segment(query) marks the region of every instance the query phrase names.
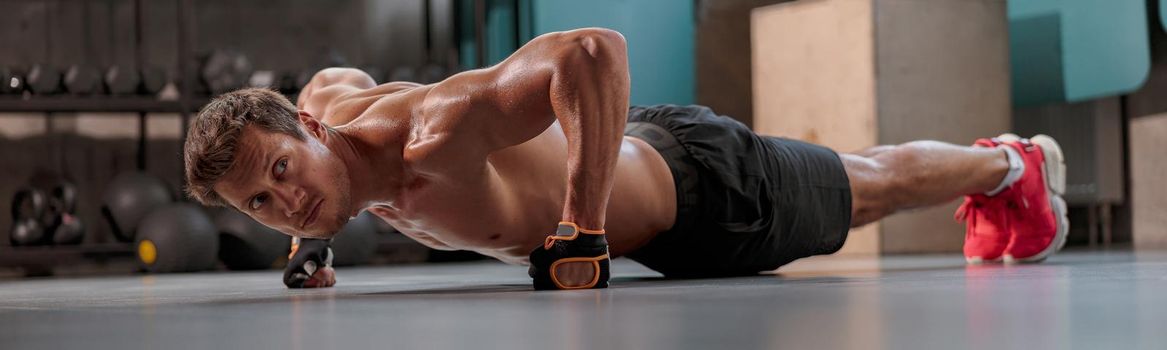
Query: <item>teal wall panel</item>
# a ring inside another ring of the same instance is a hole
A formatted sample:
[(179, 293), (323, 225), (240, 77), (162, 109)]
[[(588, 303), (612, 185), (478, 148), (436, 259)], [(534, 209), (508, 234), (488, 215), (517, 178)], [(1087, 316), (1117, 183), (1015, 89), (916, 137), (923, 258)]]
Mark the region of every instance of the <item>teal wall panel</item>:
[(1064, 62), (1067, 101), (1082, 101), (1094, 98), (1116, 95), (1137, 90), (1145, 81), (1150, 70), (1150, 55), (1145, 0), (1063, 0), (1063, 27), (1062, 44), (1068, 54)]
[(1145, 0), (1010, 0), (1008, 4), (1012, 74), (1013, 105), (1022, 107), (1057, 102), (1077, 102), (1136, 91), (1146, 81), (1150, 68), (1150, 53)]
[[(523, 25), (516, 18), (516, 12), (523, 12), (517, 7), (526, 1), (520, 0), (486, 0), (486, 26), (484, 35), (486, 44), (485, 66), (489, 66), (502, 61), (517, 49), (517, 41), (520, 37), (520, 31), (524, 30)], [(463, 69), (470, 69), (477, 68), (476, 59), (474, 8), (474, 0), (458, 0), (457, 7), (459, 62)]]
[[(1018, 106), (1028, 106), (1051, 102), (1052, 101), (1065, 101), (1065, 87), (1061, 34), (1061, 19), (1057, 12), (1047, 12), (1010, 20), (1009, 33), (1010, 48), (1015, 48), (1011, 57), (1011, 82), (1013, 105)], [(1017, 52), (1018, 48), (1023, 48), (1024, 52)]]
[(695, 28), (693, 1), (659, 0), (603, 0), (581, 1), (559, 0), (542, 0), (530, 2), (532, 35), (585, 27), (605, 27), (620, 31), (627, 39), (632, 83), (631, 104), (654, 104), (659, 103), (690, 104), (694, 102), (695, 86), (695, 65), (694, 60)]
[[(1158, 0), (1159, 17), (1159, 21), (1164, 30), (1167, 30), (1167, 0)], [(1150, 0), (1155, 1), (1157, 0)]]

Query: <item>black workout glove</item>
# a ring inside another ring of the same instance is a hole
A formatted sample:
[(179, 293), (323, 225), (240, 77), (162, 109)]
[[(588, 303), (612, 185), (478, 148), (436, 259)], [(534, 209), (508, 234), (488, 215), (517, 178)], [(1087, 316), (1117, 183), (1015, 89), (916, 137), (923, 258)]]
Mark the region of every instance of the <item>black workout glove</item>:
[[(610, 263), (608, 252), (608, 245), (604, 231), (595, 231), (581, 230), (573, 223), (561, 221), (555, 235), (547, 237), (544, 245), (535, 249), (529, 256), (530, 260), (529, 275), (534, 279), (533, 283), (536, 290), (604, 288), (608, 286)], [(556, 277), (555, 269), (558, 265), (567, 262), (591, 262), (595, 270), (592, 282), (581, 286), (565, 286)]]
[(333, 255), (330, 246), (331, 240), (301, 238), (299, 241), (284, 271), (283, 279), (286, 286), (290, 288), (303, 288), (305, 282), (312, 278), (313, 274), (320, 269), (331, 266), (333, 259)]

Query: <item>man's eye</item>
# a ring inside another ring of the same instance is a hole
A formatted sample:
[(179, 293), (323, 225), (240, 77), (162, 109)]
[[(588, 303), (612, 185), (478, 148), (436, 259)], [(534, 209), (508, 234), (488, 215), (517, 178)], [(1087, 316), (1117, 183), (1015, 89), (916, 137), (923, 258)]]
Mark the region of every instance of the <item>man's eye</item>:
[(287, 165), (288, 160), (285, 158), (283, 158), (276, 163), (274, 171), (277, 176), (281, 175), (286, 171)]
[(249, 206), (251, 210), (258, 210), (263, 203), (266, 202), (267, 198), (266, 195), (259, 195), (254, 197), (252, 197), (254, 198), (250, 201)]

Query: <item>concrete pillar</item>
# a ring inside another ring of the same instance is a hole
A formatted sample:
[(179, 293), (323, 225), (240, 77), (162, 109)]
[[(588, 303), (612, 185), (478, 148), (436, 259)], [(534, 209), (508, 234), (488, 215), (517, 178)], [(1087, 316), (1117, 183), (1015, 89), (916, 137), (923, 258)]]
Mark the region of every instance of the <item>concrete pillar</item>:
[[(976, 138), (999, 135), (1010, 127), (1010, 106), (1006, 0), (803, 0), (755, 9), (752, 15), (754, 129), (760, 133), (794, 138), (822, 144), (841, 152), (850, 152), (881, 144), (896, 144), (919, 139), (929, 139), (970, 145)], [(844, 252), (916, 253), (960, 251), (964, 236), (964, 226), (953, 221), (952, 215), (959, 202), (954, 201), (945, 205), (899, 214), (853, 232)]]

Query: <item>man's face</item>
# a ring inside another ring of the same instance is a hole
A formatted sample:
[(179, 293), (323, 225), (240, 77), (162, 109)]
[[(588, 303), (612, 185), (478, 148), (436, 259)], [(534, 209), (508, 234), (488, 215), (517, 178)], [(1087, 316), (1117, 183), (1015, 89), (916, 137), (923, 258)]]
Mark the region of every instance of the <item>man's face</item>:
[(321, 142), (321, 135), (302, 125), (309, 133), (308, 138), (302, 141), (288, 135), (265, 131), (253, 126), (245, 127), (241, 135), (234, 164), (221, 180), (213, 186), (216, 192), (234, 207), (265, 225), (289, 235), (310, 238), (332, 238), (350, 218), (351, 204), (349, 181), (345, 164)]

